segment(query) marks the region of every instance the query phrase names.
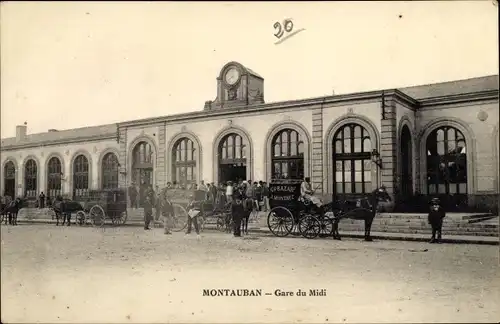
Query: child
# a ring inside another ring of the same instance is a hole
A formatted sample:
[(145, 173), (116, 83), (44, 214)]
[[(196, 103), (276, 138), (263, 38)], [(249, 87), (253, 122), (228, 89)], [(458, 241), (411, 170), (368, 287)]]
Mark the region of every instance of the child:
[[(428, 216), (428, 221), (432, 228), (432, 235), (431, 239), (429, 243), (440, 243), (442, 236), (442, 228), (443, 220), (445, 216), (445, 212), (441, 206), (439, 198), (432, 198), (431, 203), (430, 210)], [(437, 233), (437, 239), (435, 238)]]

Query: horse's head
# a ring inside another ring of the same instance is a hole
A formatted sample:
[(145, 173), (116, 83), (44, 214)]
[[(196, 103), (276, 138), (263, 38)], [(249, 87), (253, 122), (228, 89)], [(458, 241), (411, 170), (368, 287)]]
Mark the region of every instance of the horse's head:
[(385, 186), (381, 186), (380, 188), (375, 189), (372, 193), (377, 202), (389, 202), (392, 200), (388, 192), (387, 191)]

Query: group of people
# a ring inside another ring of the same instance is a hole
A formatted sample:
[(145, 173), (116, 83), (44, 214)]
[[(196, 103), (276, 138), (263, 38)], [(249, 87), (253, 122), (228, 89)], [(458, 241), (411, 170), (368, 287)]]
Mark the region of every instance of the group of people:
[(189, 211), (186, 234), (190, 234), (193, 226), (198, 236), (200, 231), (200, 225), (197, 218), (201, 210), (201, 203), (204, 201), (212, 201), (214, 205), (221, 206), (230, 206), (233, 220), (233, 232), (235, 236), (241, 236), (241, 221), (253, 211), (269, 211), (269, 189), (266, 182), (261, 181), (256, 182), (241, 180), (237, 182), (229, 181), (218, 186), (213, 183), (205, 184), (204, 180), (197, 184), (192, 184), (187, 186), (174, 182), (172, 183), (168, 182), (166, 187), (161, 189), (157, 185), (155, 191), (151, 185), (142, 184), (138, 189), (134, 182), (128, 189), (128, 193), (131, 208), (137, 208), (141, 205), (144, 209), (144, 229), (149, 231), (151, 222), (154, 220), (158, 221), (162, 217), (165, 234), (171, 234), (171, 230), (174, 213), (171, 202), (169, 201), (168, 192), (171, 189), (182, 189), (190, 191), (190, 202), (187, 207)]

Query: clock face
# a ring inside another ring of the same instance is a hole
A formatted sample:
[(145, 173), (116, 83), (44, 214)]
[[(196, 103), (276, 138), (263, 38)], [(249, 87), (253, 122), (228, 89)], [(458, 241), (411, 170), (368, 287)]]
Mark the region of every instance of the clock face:
[(229, 85), (234, 85), (238, 82), (240, 75), (239, 70), (235, 68), (231, 68), (226, 72), (225, 77), (225, 82)]

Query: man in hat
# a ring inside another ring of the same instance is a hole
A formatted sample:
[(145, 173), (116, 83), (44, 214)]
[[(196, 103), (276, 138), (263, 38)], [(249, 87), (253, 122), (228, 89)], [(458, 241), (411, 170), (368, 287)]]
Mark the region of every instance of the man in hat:
[(153, 219), (153, 204), (151, 196), (147, 195), (144, 204), (144, 218), (145, 222), (144, 229), (146, 230), (150, 230), (149, 225), (150, 223)]
[(310, 182), (310, 178), (306, 177), (302, 183), (301, 186), (301, 196), (306, 199), (310, 201), (318, 207), (318, 210), (323, 204), (322, 202), (318, 197), (314, 196), (314, 191), (312, 190), (312, 186)]
[[(442, 228), (443, 220), (446, 214), (442, 207), (441, 207), (439, 198), (433, 198), (431, 201), (429, 214), (428, 215), (428, 221), (432, 228), (432, 235), (430, 243), (440, 243), (442, 236)], [(437, 233), (437, 239), (435, 238)]]

